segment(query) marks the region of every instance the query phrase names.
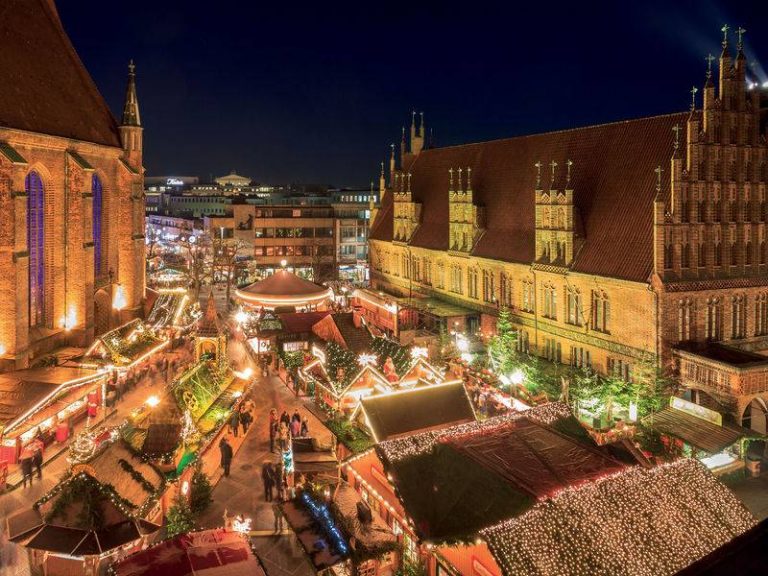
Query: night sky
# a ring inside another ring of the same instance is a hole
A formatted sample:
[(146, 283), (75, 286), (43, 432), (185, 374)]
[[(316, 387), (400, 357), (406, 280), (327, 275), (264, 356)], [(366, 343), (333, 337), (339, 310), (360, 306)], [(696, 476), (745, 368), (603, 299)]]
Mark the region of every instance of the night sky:
[(510, 1), (503, 7), (474, 1), (454, 8), (448, 3), (357, 3), (351, 6), (320, 2), (303, 5), (295, 2), (166, 0), (58, 0), (60, 15), (77, 51), (115, 113), (120, 116), (128, 58), (136, 60), (142, 120), (145, 127), (145, 163), (148, 175), (223, 175), (233, 169), (260, 182), (365, 185), (378, 175), (378, 163), (388, 155), (389, 142), (399, 142), (401, 125), (410, 121), (410, 110), (423, 110), (437, 146), (498, 138), (684, 110), (690, 103), (690, 86), (703, 84), (706, 53), (720, 54), (721, 25), (745, 26), (748, 57), (768, 72), (768, 36), (761, 27), (768, 21), (768, 1), (716, 2), (528, 2), (522, 9)]

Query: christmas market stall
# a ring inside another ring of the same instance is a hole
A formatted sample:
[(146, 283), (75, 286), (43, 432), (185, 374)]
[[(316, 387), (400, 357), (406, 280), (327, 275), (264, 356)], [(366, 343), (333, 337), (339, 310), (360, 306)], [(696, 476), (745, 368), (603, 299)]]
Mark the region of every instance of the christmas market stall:
[(69, 576), (73, 574), (96, 574), (110, 563), (145, 546), (161, 528), (162, 512), (159, 501), (164, 488), (164, 478), (154, 467), (138, 458), (119, 440), (90, 444), (90, 450), (80, 446), (72, 454), (72, 466), (70, 474), (34, 505), (33, 509), (19, 513), (8, 520), (9, 538), (27, 548), (33, 570), (40, 570), (48, 576)]
[(218, 528), (186, 533), (163, 541), (131, 555), (112, 565), (109, 570), (109, 576), (230, 576), (237, 574), (252, 576), (266, 576), (260, 560), (253, 551), (245, 534), (235, 531)]
[(692, 459), (684, 459), (650, 469), (635, 467), (597, 478), (568, 490), (562, 490), (539, 502), (522, 514), (481, 530), (481, 536), (489, 545), (503, 576), (544, 576), (550, 574), (587, 574), (591, 576), (612, 576), (619, 574), (630, 576), (673, 576), (679, 571), (754, 527), (757, 523), (741, 502), (700, 463)]
[(170, 341), (162, 337), (151, 327), (139, 319), (135, 319), (98, 337), (86, 353), (82, 360), (84, 366), (92, 365), (116, 370), (121, 373), (135, 367), (151, 357), (152, 355), (168, 346)]
[(474, 410), (463, 383), (459, 381), (402, 389), (387, 393), (361, 398), (358, 408), (353, 416), (359, 425), (364, 426), (376, 443), (420, 431), (425, 431), (465, 423), (474, 422), (476, 418)]
[(106, 374), (103, 370), (75, 367), (56, 366), (35, 368), (0, 374), (0, 459), (12, 464), (17, 462), (23, 448), (37, 438), (47, 445), (64, 442), (68, 438), (74, 422), (87, 417), (96, 418), (102, 413)]
[[(410, 549), (412, 555), (428, 555), (430, 575), (438, 572), (437, 565), (450, 573), (470, 573), (474, 570), (499, 576), (500, 571), (484, 542), (477, 542), (479, 531), (501, 521), (520, 515), (557, 492), (624, 469), (625, 465), (612, 457), (608, 451), (597, 446), (564, 404), (551, 403), (520, 413), (512, 412), (480, 422), (474, 422), (402, 436), (381, 442), (374, 449), (380, 463), (368, 453), (348, 459), (344, 472), (355, 477), (356, 488), (378, 503), (375, 508), (398, 522), (403, 533), (404, 550)], [(393, 496), (398, 499), (399, 505), (392, 505)]]
[(398, 548), (397, 538), (388, 525), (379, 517), (374, 515), (356, 491), (342, 481), (335, 485), (327, 485), (322, 490), (313, 489), (314, 485), (298, 490), (296, 497), (284, 503), (282, 508), (288, 523), (295, 532), (315, 571), (320, 572), (332, 567), (347, 568), (354, 574), (377, 574), (390, 573), (392, 552)]
[(149, 459), (170, 477), (179, 477), (196, 458), (198, 453), (208, 445), (226, 423), (233, 409), (248, 387), (248, 380), (239, 378), (215, 361), (202, 359), (171, 384), (165, 394), (149, 398), (143, 406), (131, 414), (122, 430), (123, 437), (136, 452)]
[(645, 418), (643, 423), (660, 435), (667, 453), (679, 456), (689, 456), (698, 459), (715, 474), (725, 474), (744, 467), (746, 454), (745, 443), (747, 439), (761, 437), (754, 431), (724, 422), (720, 413), (677, 397), (671, 397), (668, 406), (662, 410)]

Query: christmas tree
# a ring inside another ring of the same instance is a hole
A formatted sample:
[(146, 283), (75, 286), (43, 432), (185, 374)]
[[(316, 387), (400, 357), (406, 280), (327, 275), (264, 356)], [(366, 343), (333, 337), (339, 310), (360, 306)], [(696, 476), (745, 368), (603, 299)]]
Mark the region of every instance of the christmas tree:
[(180, 494), (175, 497), (172, 507), (168, 510), (167, 519), (166, 532), (168, 538), (193, 530), (195, 526), (192, 512), (189, 504), (183, 496)]
[(190, 482), (190, 508), (192, 513), (196, 515), (202, 513), (209, 505), (213, 501), (212, 494), (213, 489), (208, 477), (203, 471), (199, 460)]

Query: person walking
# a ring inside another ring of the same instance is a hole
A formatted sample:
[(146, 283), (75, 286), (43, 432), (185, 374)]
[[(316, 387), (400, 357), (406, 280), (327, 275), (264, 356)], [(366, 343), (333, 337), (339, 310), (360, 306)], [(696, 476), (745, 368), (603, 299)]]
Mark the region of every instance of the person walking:
[(247, 410), (245, 405), (241, 407), (240, 416), (240, 422), (242, 426), (243, 430), (243, 435), (245, 436), (252, 421), (252, 417), (251, 413)]
[(27, 487), (27, 482), (28, 480), (31, 487), (33, 478), (33, 459), (34, 455), (29, 447), (24, 447), (20, 456), (20, 463), (22, 475), (22, 481), (23, 487)]
[(307, 418), (306, 417), (302, 419), (301, 424), (300, 433), (300, 437), (305, 438), (309, 437)]
[(240, 413), (237, 409), (232, 412), (229, 420), (229, 424), (230, 432), (236, 437), (238, 437), (238, 430), (240, 422)]
[(301, 426), (301, 422), (300, 417), (297, 421), (297, 419), (292, 419), (290, 427), (291, 435), (291, 436), (295, 438), (300, 436)]
[(224, 476), (229, 477), (230, 473), (230, 469), (231, 463), (233, 456), (233, 450), (226, 437), (223, 437), (219, 443), (219, 447), (221, 454), (221, 466), (224, 470)]
[(43, 456), (44, 444), (39, 438), (33, 441), (33, 452), (32, 463), (37, 474), (38, 479), (42, 479), (42, 470)]
[(269, 417), (269, 424), (270, 446), (270, 451), (273, 452), (275, 451), (275, 439), (277, 434), (278, 424), (278, 419), (277, 414), (274, 408), (270, 410)]
[(273, 469), (274, 475), (274, 482), (277, 489), (277, 493), (279, 501), (283, 501), (285, 497), (285, 491), (284, 487), (285, 481), (285, 477), (284, 468), (282, 462), (279, 462), (274, 465)]
[(290, 426), (290, 423), (291, 419), (287, 411), (283, 411), (280, 417), (280, 422), (285, 424), (286, 426)]
[(273, 469), (271, 463), (265, 462), (262, 467), (262, 478), (264, 486), (265, 494), (265, 501), (269, 502), (273, 502), (273, 492), (275, 481), (275, 474)]

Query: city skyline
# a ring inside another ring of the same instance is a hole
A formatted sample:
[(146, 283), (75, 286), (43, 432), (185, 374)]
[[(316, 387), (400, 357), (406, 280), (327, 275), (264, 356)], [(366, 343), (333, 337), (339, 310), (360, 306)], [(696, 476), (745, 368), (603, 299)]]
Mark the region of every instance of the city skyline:
[[(389, 143), (399, 143), (401, 126), (409, 123), (411, 110), (423, 111), (438, 147), (605, 123), (686, 110), (690, 97), (688, 89), (703, 82), (706, 53), (719, 54), (720, 27), (727, 21), (733, 30), (765, 20), (767, 8), (757, 5), (730, 6), (682, 2), (670, 6), (654, 2), (622, 11), (605, 2), (588, 11), (572, 7), (532, 7), (513, 13), (503, 7), (491, 21), (486, 10), (436, 14), (430, 7), (312, 8), (297, 22), (281, 7), (248, 7), (226, 2), (215, 14), (169, 4), (135, 3), (131, 11), (113, 18), (113, 28), (97, 26), (106, 9), (91, 1), (84, 3), (61, 2), (58, 7), (74, 45), (114, 112), (123, 98), (125, 65), (131, 57), (137, 62), (138, 89), (147, 136), (146, 166), (148, 174), (192, 174), (207, 179), (233, 170), (264, 183), (308, 183), (358, 187), (378, 178), (378, 163), (387, 158)], [(766, 43), (754, 28), (745, 34), (747, 57), (756, 63), (755, 80), (766, 81), (765, 64), (754, 57), (766, 54)]]

